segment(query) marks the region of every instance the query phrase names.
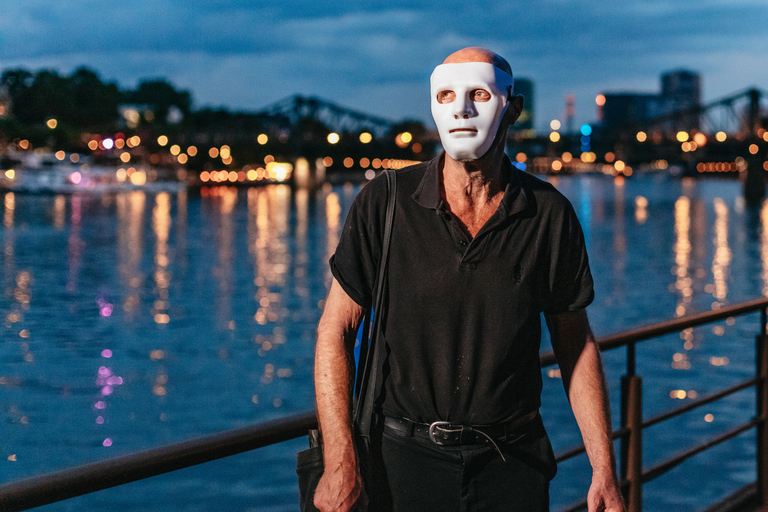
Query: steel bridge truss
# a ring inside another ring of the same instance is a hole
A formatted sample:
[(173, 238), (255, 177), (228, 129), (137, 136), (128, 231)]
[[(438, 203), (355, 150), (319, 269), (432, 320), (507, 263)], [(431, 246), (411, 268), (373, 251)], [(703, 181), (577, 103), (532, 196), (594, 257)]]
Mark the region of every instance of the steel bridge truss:
[(265, 108), (259, 114), (269, 116), (284, 116), (295, 127), (302, 118), (313, 118), (332, 130), (339, 133), (348, 132), (354, 133), (368, 130), (378, 137), (386, 135), (392, 128), (395, 123), (391, 121), (352, 110), (315, 97), (306, 97), (295, 95), (279, 101)]
[(670, 131), (670, 127), (685, 125), (697, 125), (699, 130), (708, 133), (715, 133), (720, 131), (745, 135), (754, 135), (758, 129), (762, 127), (768, 114), (768, 110), (761, 105), (761, 99), (768, 97), (765, 92), (755, 88), (751, 88), (705, 105), (696, 106), (680, 110), (646, 120), (642, 123), (646, 130), (666, 132)]

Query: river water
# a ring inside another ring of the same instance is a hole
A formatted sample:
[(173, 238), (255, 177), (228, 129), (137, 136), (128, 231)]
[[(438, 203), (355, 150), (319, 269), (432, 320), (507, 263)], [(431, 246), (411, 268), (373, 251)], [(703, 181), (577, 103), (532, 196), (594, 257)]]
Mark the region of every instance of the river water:
[[(251, 189), (220, 188), (168, 193), (135, 192), (107, 195), (1, 195), (0, 262), (0, 333), (0, 483), (302, 412), (313, 407), (312, 371), (315, 328), (331, 278), (327, 264), (358, 186), (327, 187), (315, 192), (293, 191), (283, 184)], [(647, 175), (621, 181), (602, 176), (548, 178), (572, 201), (583, 225), (596, 286), (596, 299), (588, 311), (597, 336), (704, 311), (768, 295), (768, 206), (746, 207), (737, 181), (679, 180)], [(306, 442), (302, 439), (41, 508), (48, 511), (105, 510), (145, 511), (248, 510), (297, 510), (295, 454)], [(644, 413), (647, 418), (751, 377), (754, 371), (754, 340), (760, 318), (749, 315), (662, 338), (638, 347), (638, 374), (644, 378)], [(755, 435), (750, 431), (682, 465), (644, 487), (645, 510), (698, 511), (755, 478)], [(645, 468), (753, 417), (755, 393), (746, 391), (645, 431)], [(575, 446), (581, 440), (556, 372), (544, 368), (543, 415), (556, 452)], [(584, 498), (589, 484), (589, 462), (582, 456), (562, 464), (552, 486), (553, 511)], [(618, 385), (624, 370), (624, 348), (604, 354), (615, 427), (618, 422)]]

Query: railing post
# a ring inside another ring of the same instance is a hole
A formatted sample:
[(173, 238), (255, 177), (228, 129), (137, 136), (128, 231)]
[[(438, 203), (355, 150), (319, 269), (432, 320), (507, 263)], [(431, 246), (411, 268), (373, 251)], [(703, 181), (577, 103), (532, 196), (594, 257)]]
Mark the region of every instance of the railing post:
[(758, 380), (757, 389), (757, 414), (760, 419), (757, 430), (757, 482), (759, 502), (762, 505), (768, 505), (768, 455), (766, 451), (768, 447), (768, 339), (766, 333), (766, 312), (762, 309), (760, 334), (756, 338), (756, 372)]
[(627, 375), (622, 378), (621, 426), (630, 430), (621, 438), (621, 479), (628, 481), (630, 487), (626, 490), (625, 497), (628, 512), (642, 512), (642, 378), (636, 375)]

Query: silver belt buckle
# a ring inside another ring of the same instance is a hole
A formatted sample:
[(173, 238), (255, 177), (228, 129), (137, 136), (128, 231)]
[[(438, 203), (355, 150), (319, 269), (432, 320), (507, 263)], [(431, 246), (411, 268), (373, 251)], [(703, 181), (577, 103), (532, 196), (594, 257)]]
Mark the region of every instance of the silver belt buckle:
[(443, 443), (435, 437), (435, 430), (437, 427), (450, 425), (450, 422), (446, 421), (436, 421), (431, 423), (429, 427), (429, 439), (436, 444), (440, 445)]

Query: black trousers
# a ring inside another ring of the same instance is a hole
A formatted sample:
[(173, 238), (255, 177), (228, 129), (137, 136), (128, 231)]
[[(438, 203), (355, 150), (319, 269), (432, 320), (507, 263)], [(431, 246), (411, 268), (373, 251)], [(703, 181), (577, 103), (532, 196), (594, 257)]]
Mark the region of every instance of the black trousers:
[(438, 446), (428, 439), (401, 436), (389, 430), (379, 431), (369, 462), (366, 486), (370, 501), (369, 512), (426, 512), (430, 511), (451, 512), (498, 511), (543, 512), (549, 511), (549, 482), (556, 472), (556, 466), (550, 443), (539, 416), (524, 427), (520, 434), (497, 444), (504, 457), (492, 445)]

